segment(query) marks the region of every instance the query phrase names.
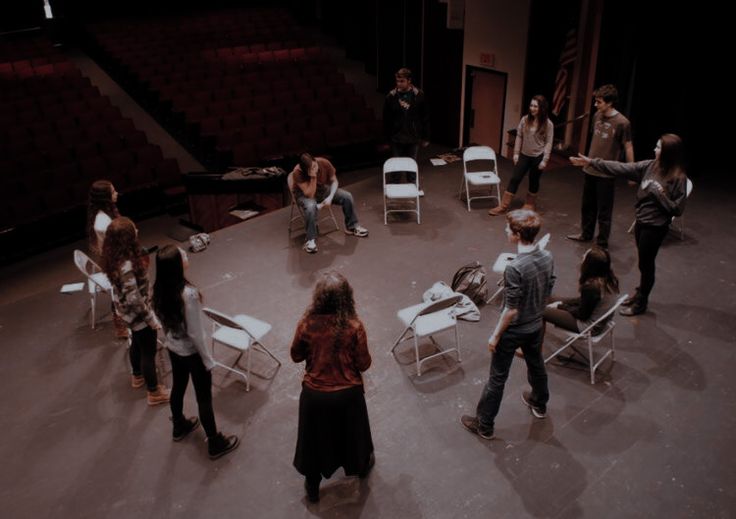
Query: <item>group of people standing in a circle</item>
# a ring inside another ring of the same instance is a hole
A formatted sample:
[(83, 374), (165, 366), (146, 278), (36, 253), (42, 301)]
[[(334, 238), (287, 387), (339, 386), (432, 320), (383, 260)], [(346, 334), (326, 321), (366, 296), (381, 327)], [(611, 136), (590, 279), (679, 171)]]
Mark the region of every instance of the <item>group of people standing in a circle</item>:
[[(462, 426), (485, 439), (493, 439), (493, 428), (514, 351), (521, 347), (528, 367), (532, 391), (521, 396), (536, 418), (545, 418), (549, 392), (541, 351), (545, 321), (579, 332), (602, 315), (619, 289), (608, 250), (615, 175), (638, 182), (635, 235), (641, 279), (635, 293), (625, 302), (624, 315), (644, 313), (655, 278), (655, 259), (673, 216), (682, 214), (687, 191), (681, 138), (670, 133), (660, 136), (652, 159), (633, 163), (630, 122), (614, 108), (618, 92), (609, 84), (594, 92), (596, 109), (589, 156), (581, 154), (569, 160), (585, 170), (581, 234), (567, 236), (574, 241), (591, 242), (597, 220), (599, 232), (596, 246), (586, 251), (580, 267), (578, 296), (548, 305), (555, 279), (552, 256), (534, 243), (542, 223), (536, 210), (540, 179), (549, 162), (554, 129), (548, 115), (548, 103), (542, 95), (534, 96), (518, 127), (513, 156), (514, 170), (499, 205), (488, 212), (493, 216), (506, 215), (508, 240), (518, 245), (518, 257), (506, 268), (504, 308), (488, 344), (493, 354), (490, 377), (479, 402), (476, 416), (462, 416)], [(146, 387), (148, 405), (170, 404), (173, 441), (181, 441), (201, 424), (206, 434), (209, 458), (216, 459), (234, 450), (239, 444), (238, 436), (224, 434), (217, 428), (212, 402), (212, 369), (215, 365), (206, 342), (200, 291), (186, 278), (187, 254), (176, 246), (166, 245), (156, 254), (156, 279), (150, 291), (148, 255), (140, 245), (136, 224), (118, 213), (116, 189), (109, 181), (99, 180), (90, 189), (88, 224), (91, 250), (113, 286), (114, 313), (119, 334), (129, 338), (130, 383), (133, 388)], [(297, 325), (290, 351), (293, 362), (306, 362), (299, 405), (298, 430), (294, 466), (304, 476), (307, 499), (318, 502), (320, 481), (342, 466), (347, 474), (366, 478), (375, 462), (362, 376), (371, 364), (366, 331), (356, 312), (352, 288), (344, 275), (329, 271), (318, 278), (310, 304)], [(414, 156), (427, 137), (423, 92), (412, 86), (410, 70), (402, 69), (397, 74), (397, 87), (386, 99), (387, 130), (394, 133), (395, 154)], [(304, 196), (311, 195), (319, 172), (325, 170), (328, 204), (338, 192), (335, 176), (328, 163), (304, 153), (296, 170)], [(157, 378), (155, 359), (159, 329), (171, 360), (173, 384), (170, 392)], [(348, 232), (362, 238), (368, 235), (351, 209), (352, 197), (343, 194)], [(190, 377), (196, 394), (198, 417), (187, 417), (184, 411), (184, 396)], [(520, 183), (528, 172), (529, 189), (521, 211), (508, 211)], [(308, 234), (306, 252), (317, 252), (314, 236)], [(616, 160), (625, 153), (627, 163)]]

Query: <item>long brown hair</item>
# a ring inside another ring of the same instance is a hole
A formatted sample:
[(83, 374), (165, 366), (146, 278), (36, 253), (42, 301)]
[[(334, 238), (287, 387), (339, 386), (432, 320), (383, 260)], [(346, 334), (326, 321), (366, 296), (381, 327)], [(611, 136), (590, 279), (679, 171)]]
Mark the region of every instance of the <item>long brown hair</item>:
[(609, 293), (616, 293), (619, 289), (619, 282), (612, 269), (610, 253), (606, 249), (596, 246), (594, 246), (586, 252), (582, 264), (581, 262), (579, 284), (580, 286), (592, 280), (598, 283), (603, 289)]
[(111, 220), (120, 216), (116, 205), (112, 200), (114, 188), (113, 184), (107, 180), (97, 180), (92, 185), (89, 192), (87, 216), (87, 231), (90, 250), (99, 252), (99, 245), (97, 242), (97, 235), (94, 231), (94, 224), (97, 214), (101, 211), (107, 215)]
[(336, 271), (328, 271), (320, 276), (315, 286), (311, 305), (305, 312), (304, 317), (309, 317), (317, 315), (336, 315), (337, 319), (337, 325), (339, 329), (345, 328), (349, 320), (356, 318), (356, 313), (352, 288), (345, 277)]
[(658, 160), (660, 173), (664, 179), (668, 180), (673, 177), (685, 174), (684, 159), (684, 148), (682, 140), (678, 135), (670, 133), (661, 135), (660, 140), (661, 146)]
[(113, 220), (108, 228), (103, 246), (101, 266), (114, 286), (119, 287), (121, 283), (120, 272), (122, 265), (127, 261), (131, 261), (136, 279), (143, 279), (147, 273), (142, 258), (142, 251), (137, 236), (137, 230), (133, 222), (128, 217), (118, 217)]
[(534, 95), (531, 101), (536, 101), (538, 105), (538, 114), (536, 118), (529, 112), (527, 116), (527, 124), (532, 125), (536, 119), (537, 125), (537, 134), (542, 138), (546, 138), (548, 115), (548, 103), (546, 99), (543, 95)]

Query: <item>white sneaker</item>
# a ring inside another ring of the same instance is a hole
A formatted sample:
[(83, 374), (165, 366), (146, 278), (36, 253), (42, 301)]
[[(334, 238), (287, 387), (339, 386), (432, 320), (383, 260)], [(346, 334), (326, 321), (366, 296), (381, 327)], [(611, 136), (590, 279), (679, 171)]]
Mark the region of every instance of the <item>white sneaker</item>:
[(419, 190), (418, 194), (419, 194), (420, 197), (424, 197), (425, 194), (423, 190)]
[(318, 250), (316, 243), (317, 242), (313, 239), (311, 240), (307, 240), (304, 245), (304, 250), (309, 253), (316, 253)]
[(354, 228), (350, 229), (346, 229), (346, 234), (350, 235), (354, 235), (358, 237), (364, 237), (368, 236), (368, 230), (363, 227), (357, 224)]

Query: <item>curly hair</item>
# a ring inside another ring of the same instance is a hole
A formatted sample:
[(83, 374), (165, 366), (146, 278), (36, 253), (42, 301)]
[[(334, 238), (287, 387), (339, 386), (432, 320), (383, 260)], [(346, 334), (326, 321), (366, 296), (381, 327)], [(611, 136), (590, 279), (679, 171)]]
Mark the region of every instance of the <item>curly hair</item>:
[(94, 224), (97, 214), (101, 211), (111, 218), (111, 220), (120, 216), (116, 205), (113, 199), (114, 186), (109, 180), (97, 180), (91, 185), (89, 193), (87, 215), (87, 231), (90, 250), (100, 253), (97, 235), (94, 230)]
[(118, 288), (121, 284), (120, 271), (123, 264), (127, 261), (131, 261), (136, 279), (143, 279), (146, 275), (146, 270), (142, 258), (142, 250), (137, 237), (137, 230), (133, 222), (128, 217), (118, 217), (113, 220), (108, 228), (103, 246), (101, 262), (101, 266), (113, 285)]
[(352, 287), (344, 276), (335, 271), (329, 271), (321, 275), (315, 286), (311, 304), (304, 314), (304, 318), (319, 315), (336, 315), (338, 329), (341, 330), (347, 326), (348, 321), (357, 317), (355, 307)]
[(186, 332), (187, 327), (184, 312), (184, 304), (182, 296), (185, 287), (190, 284), (184, 275), (183, 259), (180, 248), (172, 245), (166, 245), (158, 251), (156, 258), (156, 278), (153, 290), (153, 308), (162, 323), (164, 330), (176, 337), (182, 337)]

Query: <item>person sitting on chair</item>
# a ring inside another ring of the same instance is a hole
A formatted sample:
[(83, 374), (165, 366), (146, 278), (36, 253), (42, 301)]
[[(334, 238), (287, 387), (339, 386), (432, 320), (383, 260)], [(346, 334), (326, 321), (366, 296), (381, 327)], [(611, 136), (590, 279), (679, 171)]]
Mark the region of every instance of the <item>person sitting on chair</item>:
[[(544, 311), (543, 316), (545, 323), (551, 323), (568, 331), (579, 332), (585, 329), (602, 316), (613, 305), (615, 296), (618, 292), (618, 280), (611, 267), (611, 259), (608, 250), (595, 246), (585, 252), (580, 268), (579, 287), (579, 297), (563, 299), (552, 297), (553, 301)], [(597, 335), (605, 328), (605, 322), (599, 324), (592, 332)]]
[(317, 230), (317, 214), (320, 209), (333, 203), (341, 205), (344, 213), (346, 234), (364, 237), (368, 236), (368, 230), (358, 224), (358, 218), (354, 208), (353, 197), (348, 191), (338, 188), (338, 182), (335, 168), (330, 161), (322, 157), (313, 157), (308, 153), (302, 153), (297, 164), (291, 174), (294, 181), (294, 197), (303, 209), (306, 231), (306, 240), (304, 248), (308, 253), (316, 253), (318, 249), (316, 244)]

